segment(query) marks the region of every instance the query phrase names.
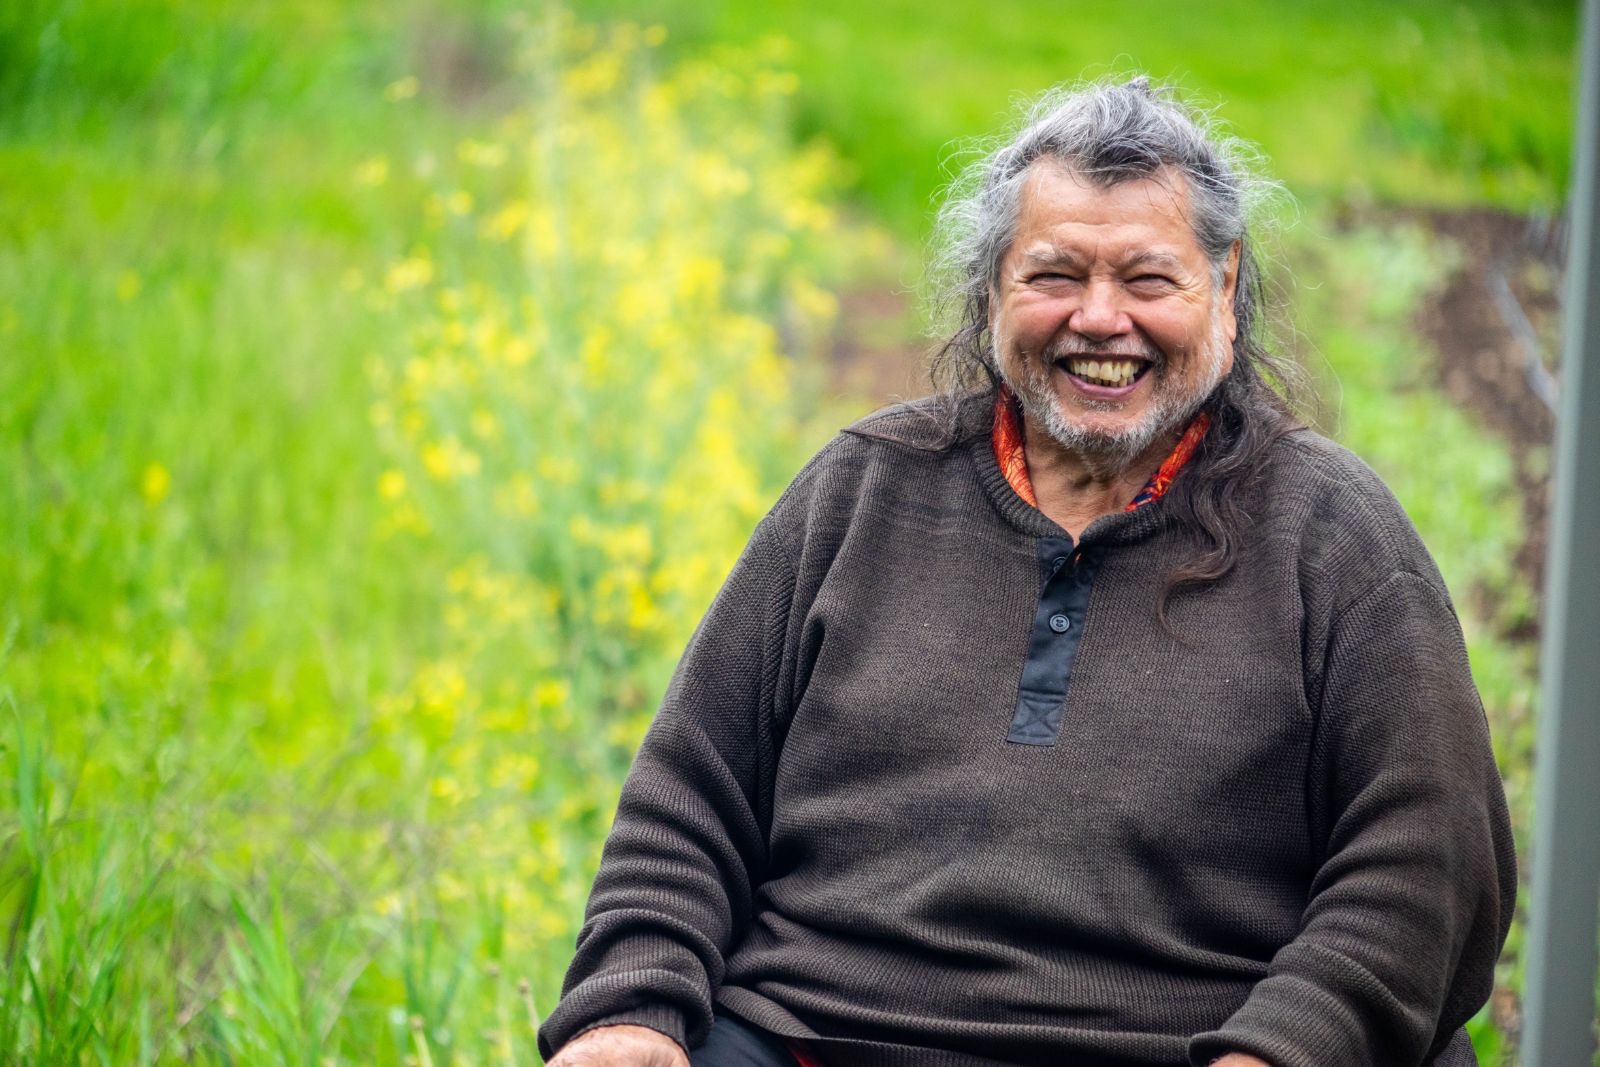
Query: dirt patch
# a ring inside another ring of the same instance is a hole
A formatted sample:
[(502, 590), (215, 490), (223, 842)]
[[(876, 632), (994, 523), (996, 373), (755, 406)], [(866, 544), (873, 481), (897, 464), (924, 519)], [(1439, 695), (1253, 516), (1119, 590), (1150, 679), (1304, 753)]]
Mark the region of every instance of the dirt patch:
[[(1537, 598), (1542, 589), (1550, 490), (1549, 451), (1555, 427), (1554, 405), (1559, 389), (1559, 294), (1565, 230), (1553, 220), (1481, 210), (1419, 214), (1410, 217), (1459, 248), (1461, 261), (1441, 292), (1418, 309), (1417, 326), (1436, 356), (1437, 381), (1444, 394), (1508, 444), (1521, 490), (1521, 506), (1527, 535), (1515, 561), (1516, 570)], [(1537, 638), (1537, 619), (1519, 619), (1507, 637), (1529, 640)]]
[(829, 366), (829, 381), (832, 391), (839, 395), (864, 398), (875, 407), (926, 395), (932, 391), (925, 368), (927, 352), (932, 342), (921, 335), (919, 314), (909, 293), (888, 288), (862, 288), (844, 292), (840, 298), (840, 315)]

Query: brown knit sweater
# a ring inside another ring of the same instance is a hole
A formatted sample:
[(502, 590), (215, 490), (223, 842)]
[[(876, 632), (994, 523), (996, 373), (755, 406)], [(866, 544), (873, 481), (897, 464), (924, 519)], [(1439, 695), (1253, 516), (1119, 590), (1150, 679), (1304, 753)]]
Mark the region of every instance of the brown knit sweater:
[(1078, 544), (1010, 488), (989, 446), (987, 397), (964, 404), (955, 444), (922, 403), (886, 409), (846, 430), (809, 463), (763, 521), (692, 639), (626, 782), (561, 1001), (540, 1031), (545, 1055), (594, 1025), (631, 1021), (697, 1045), (717, 1003), (776, 1034), (805, 1039), (829, 1065), (1200, 1064), (1235, 1049), (1284, 1067), (1420, 1064), (1436, 1055), (1488, 996), (1517, 883), (1504, 797), (1453, 607), (1436, 568), (1395, 498), (1357, 457), (1308, 430), (1282, 438), (1245, 502), (1255, 519), (1236, 568), (1213, 586), (1178, 593), (1169, 608), (1176, 641), (1159, 627), (1153, 611), (1165, 569), (1185, 550), (1162, 502), (1095, 520)]

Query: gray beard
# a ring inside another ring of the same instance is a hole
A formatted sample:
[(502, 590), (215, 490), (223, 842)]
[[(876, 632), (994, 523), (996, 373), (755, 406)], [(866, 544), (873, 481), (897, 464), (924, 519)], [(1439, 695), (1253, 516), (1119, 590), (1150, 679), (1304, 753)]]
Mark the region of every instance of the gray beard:
[[(1108, 433), (1073, 424), (1064, 416), (1050, 380), (1052, 369), (1039, 360), (1030, 362), (1023, 381), (1016, 381), (1002, 371), (1002, 378), (1022, 405), (1024, 418), (1032, 421), (1065, 449), (1079, 455), (1103, 469), (1120, 469), (1137, 460), (1163, 435), (1173, 434), (1188, 424), (1221, 380), (1227, 344), (1221, 316), (1216, 316), (1202, 354), (1207, 372), (1193, 393), (1178, 396), (1163, 388), (1167, 365), (1163, 360), (1146, 373), (1163, 377), (1157, 379), (1151, 407), (1137, 423), (1118, 432)], [(1086, 406), (1114, 411), (1115, 403), (1089, 401)], [(995, 337), (995, 364), (999, 368), (998, 341)]]

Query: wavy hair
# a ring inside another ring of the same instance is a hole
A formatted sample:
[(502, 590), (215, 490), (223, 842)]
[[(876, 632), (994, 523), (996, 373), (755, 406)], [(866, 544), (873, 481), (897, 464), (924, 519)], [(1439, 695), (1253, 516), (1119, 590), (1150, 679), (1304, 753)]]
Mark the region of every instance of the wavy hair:
[(1175, 90), (1140, 76), (1128, 81), (1107, 80), (1054, 89), (1026, 107), (1020, 129), (966, 167), (948, 190), (937, 220), (932, 265), (932, 311), (942, 339), (930, 358), (930, 377), (956, 411), (956, 398), (1001, 385), (989, 330), (992, 293), (998, 288), (1001, 260), (1015, 237), (1023, 187), (1033, 163), (1047, 157), (1103, 189), (1169, 169), (1187, 180), (1192, 230), (1210, 263), (1214, 285), (1222, 285), (1228, 255), (1236, 241), (1241, 247), (1233, 311), (1237, 325), (1232, 368), (1201, 405), (1211, 418), (1211, 428), (1165, 499), (1172, 523), (1191, 536), (1196, 550), (1171, 568), (1158, 599), (1157, 615), (1165, 628), (1170, 597), (1179, 586), (1216, 581), (1231, 571), (1250, 524), (1238, 491), (1258, 472), (1273, 441), (1299, 426), (1299, 368), (1271, 351), (1264, 265), (1257, 237), (1264, 208), (1283, 191), (1279, 184), (1261, 175), (1260, 156), (1246, 143), (1223, 132), (1207, 113), (1181, 102)]

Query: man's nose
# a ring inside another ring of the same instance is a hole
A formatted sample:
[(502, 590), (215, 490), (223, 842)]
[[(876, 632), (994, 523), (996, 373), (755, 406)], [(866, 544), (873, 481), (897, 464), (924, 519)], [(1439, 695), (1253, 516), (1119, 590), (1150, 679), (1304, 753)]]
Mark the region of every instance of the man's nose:
[(1076, 332), (1087, 337), (1098, 340), (1128, 332), (1129, 324), (1121, 308), (1120, 287), (1111, 281), (1103, 279), (1091, 279), (1083, 286), (1081, 302), (1069, 318), (1068, 326)]

